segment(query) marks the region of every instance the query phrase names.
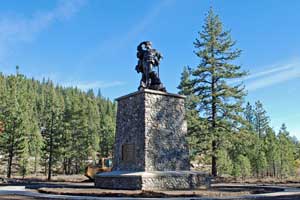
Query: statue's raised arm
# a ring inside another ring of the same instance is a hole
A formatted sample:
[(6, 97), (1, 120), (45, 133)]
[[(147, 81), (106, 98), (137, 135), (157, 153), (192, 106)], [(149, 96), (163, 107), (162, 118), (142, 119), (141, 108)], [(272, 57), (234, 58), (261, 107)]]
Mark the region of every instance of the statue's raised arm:
[[(137, 53), (138, 63), (136, 67), (136, 71), (139, 73), (142, 73), (142, 78), (140, 82), (139, 90), (145, 89), (149, 89), (158, 90), (166, 92), (165, 88), (161, 82), (159, 76), (159, 68), (160, 60), (163, 58), (160, 52), (152, 48), (152, 43), (149, 41), (144, 41), (137, 46)], [(154, 67), (157, 67), (157, 73), (154, 69)]]

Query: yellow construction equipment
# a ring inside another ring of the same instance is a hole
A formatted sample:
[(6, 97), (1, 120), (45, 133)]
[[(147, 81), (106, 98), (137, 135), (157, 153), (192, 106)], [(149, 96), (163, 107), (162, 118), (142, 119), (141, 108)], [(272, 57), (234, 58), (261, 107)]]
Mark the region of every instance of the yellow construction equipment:
[(100, 158), (98, 164), (90, 164), (86, 167), (85, 172), (85, 176), (89, 178), (90, 180), (94, 180), (94, 178), (97, 173), (110, 172), (112, 169), (112, 159), (111, 157), (108, 157), (104, 158)]

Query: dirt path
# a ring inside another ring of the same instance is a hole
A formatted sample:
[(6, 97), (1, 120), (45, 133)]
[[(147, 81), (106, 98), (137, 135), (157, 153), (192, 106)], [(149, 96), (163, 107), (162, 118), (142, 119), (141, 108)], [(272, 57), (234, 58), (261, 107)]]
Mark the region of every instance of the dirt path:
[(51, 199), (44, 198), (30, 197), (26, 196), (14, 195), (0, 195), (0, 199), (3, 200), (42, 200), (40, 199), (53, 200)]
[[(167, 194), (164, 199), (204, 199), (208, 200), (219, 199), (229, 199), (240, 200), (245, 199), (268, 200), (296, 200), (300, 199), (300, 189), (295, 187), (276, 186), (272, 185), (266, 186), (258, 186), (254, 184), (249, 185), (243, 184), (215, 184), (212, 190), (184, 191), (170, 191), (156, 192), (154, 196), (150, 194), (145, 195), (152, 198), (142, 198), (142, 196), (137, 196), (134, 198), (130, 194), (138, 193), (143, 191), (116, 191), (118, 195), (111, 194), (107, 196), (107, 190), (96, 189), (87, 184), (82, 184), (85, 188), (80, 187), (80, 184), (64, 184), (63, 186), (67, 186), (70, 188), (62, 188), (62, 186), (56, 183), (54, 184), (50, 184), (51, 188), (46, 188), (51, 194), (39, 193), (34, 189), (27, 189), (23, 186), (16, 186), (0, 187), (0, 199), (15, 199), (17, 200), (22, 199), (29, 200), (44, 199), (48, 200), (57, 199), (85, 199), (89, 200), (104, 199), (148, 199), (155, 200), (165, 196), (155, 196), (156, 195)], [(254, 188), (258, 191), (262, 188), (269, 188), (274, 193), (255, 194), (251, 194), (249, 188)], [(36, 182), (33, 188), (37, 187)], [(87, 196), (92, 194), (96, 196)], [(274, 192), (276, 188), (277, 192)], [(111, 189), (110, 192), (114, 192)], [(193, 195), (194, 192), (197, 195)]]

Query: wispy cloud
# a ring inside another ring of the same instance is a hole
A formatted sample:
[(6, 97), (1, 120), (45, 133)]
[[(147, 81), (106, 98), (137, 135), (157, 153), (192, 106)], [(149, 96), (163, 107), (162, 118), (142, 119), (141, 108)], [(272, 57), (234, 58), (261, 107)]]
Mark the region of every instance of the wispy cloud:
[(300, 60), (293, 60), (285, 63), (277, 64), (265, 67), (261, 67), (266, 70), (264, 70), (255, 72), (250, 72), (250, 75), (247, 76), (241, 79), (239, 79), (231, 80), (230, 83), (244, 82), (248, 91), (252, 91), (267, 87), (284, 82), (290, 80), (298, 78), (300, 78)]
[(5, 57), (13, 52), (13, 47), (18, 44), (34, 40), (39, 33), (44, 30), (52, 24), (57, 21), (61, 21), (66, 20), (70, 18), (76, 14), (85, 3), (85, 0), (62, 0), (58, 2), (57, 6), (53, 9), (49, 11), (38, 11), (29, 17), (16, 15), (4, 16), (0, 16), (0, 61), (2, 62)]
[[(72, 79), (67, 80), (59, 74), (54, 72), (52, 72), (47, 74), (43, 74), (35, 75), (34, 78), (37, 80), (42, 81), (43, 79), (48, 80), (48, 79), (52, 81), (53, 81), (54, 84), (56, 84), (60, 85), (64, 87), (76, 87), (82, 90), (86, 91), (90, 89), (102, 89), (115, 87), (125, 85), (123, 84), (127, 84), (125, 82), (116, 80), (110, 81), (87, 81)], [(29, 77), (33, 77), (33, 76), (31, 73), (27, 74)]]
[(101, 89), (114, 87), (123, 85), (126, 83), (119, 81), (115, 81), (109, 82), (101, 81), (87, 82), (83, 82), (74, 81), (70, 82), (62, 82), (61, 85), (63, 85), (65, 87), (76, 87), (85, 91), (89, 89), (97, 89), (101, 88)]
[(117, 80), (107, 81), (88, 81), (90, 80), (85, 81), (78, 79), (72, 79), (66, 80), (61, 74), (54, 72), (50, 72), (52, 73), (34, 75), (30, 73), (27, 73), (27, 77), (31, 78), (32, 76), (36, 80), (43, 81), (44, 79), (47, 80), (51, 80), (55, 85), (59, 85), (65, 87), (76, 87), (84, 91), (86, 91), (90, 89), (103, 89), (121, 86), (126, 84), (126, 82), (121, 81)]
[(155, 6), (151, 7), (147, 10), (145, 10), (145, 14), (134, 23), (133, 23), (132, 27), (129, 27), (128, 30), (122, 30), (122, 34), (114, 35), (110, 37), (103, 40), (99, 43), (87, 53), (84, 57), (79, 60), (79, 65), (86, 65), (86, 63), (99, 59), (99, 55), (102, 53), (113, 55), (117, 53), (116, 49), (120, 49), (128, 45), (128, 43), (135, 39), (139, 36), (143, 34), (146, 30), (150, 28), (152, 24), (166, 8), (172, 4), (175, 0), (161, 0)]
[(273, 65), (269, 68), (268, 66), (267, 70), (259, 72), (252, 74), (251, 74), (245, 78), (245, 80), (250, 79), (256, 78), (269, 75), (272, 74), (282, 71), (289, 70), (294, 67), (296, 63), (289, 63), (291, 64), (277, 65)]
[(149, 25), (154, 22), (157, 17), (159, 17), (159, 16), (165, 8), (173, 3), (173, 0), (161, 0), (160, 3), (156, 4), (156, 5), (153, 9), (149, 10), (147, 14), (139, 21), (132, 27), (132, 29), (127, 32), (122, 40), (125, 42), (132, 39), (136, 37), (140, 34), (144, 32), (147, 28), (152, 27)]
[(267, 68), (266, 70), (255, 73), (245, 78), (246, 82), (246, 87), (249, 91), (253, 91), (258, 89), (267, 87), (284, 82), (290, 80), (298, 78), (300, 78), (300, 61), (293, 61), (288, 63), (280, 65), (275, 65), (275, 67), (271, 68)]

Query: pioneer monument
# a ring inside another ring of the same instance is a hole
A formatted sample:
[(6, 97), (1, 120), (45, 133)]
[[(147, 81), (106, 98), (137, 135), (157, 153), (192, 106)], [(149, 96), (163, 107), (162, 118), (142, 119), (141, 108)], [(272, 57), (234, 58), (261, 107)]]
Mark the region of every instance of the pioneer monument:
[[(140, 43), (137, 48), (137, 53), (138, 63), (136, 66), (136, 70), (138, 73), (142, 73), (142, 78), (140, 82), (139, 90), (144, 89), (160, 90), (161, 91), (166, 92), (166, 90), (161, 82), (160, 78), (159, 77), (159, 68), (160, 60), (162, 59), (162, 55), (155, 49), (152, 48), (152, 43), (149, 41), (145, 41), (141, 43)], [(157, 67), (157, 74), (154, 70), (154, 67)]]
[(209, 184), (209, 176), (205, 173), (190, 171), (190, 166), (188, 145), (185, 138), (187, 131), (187, 125), (185, 119), (185, 109), (184, 105), (185, 97), (177, 94), (167, 93), (159, 77), (159, 72), (155, 72), (155, 67), (159, 67), (160, 60), (162, 56), (157, 50), (153, 49), (150, 41), (140, 43), (137, 49), (138, 64), (135, 69), (143, 74), (138, 91), (118, 98), (116, 99), (118, 103), (116, 133), (113, 160), (113, 171), (104, 173), (97, 174), (95, 180), (95, 186), (99, 188), (118, 189), (141, 189), (145, 190), (154, 189), (162, 190), (177, 189), (195, 189)]

